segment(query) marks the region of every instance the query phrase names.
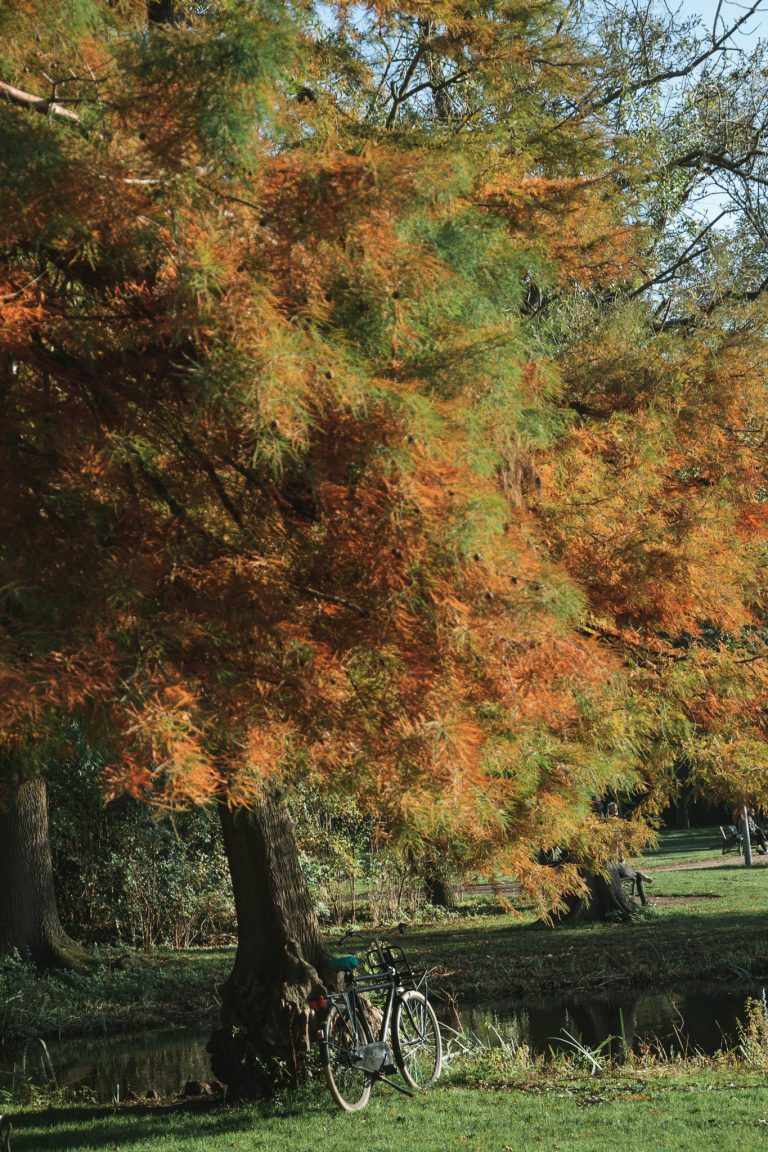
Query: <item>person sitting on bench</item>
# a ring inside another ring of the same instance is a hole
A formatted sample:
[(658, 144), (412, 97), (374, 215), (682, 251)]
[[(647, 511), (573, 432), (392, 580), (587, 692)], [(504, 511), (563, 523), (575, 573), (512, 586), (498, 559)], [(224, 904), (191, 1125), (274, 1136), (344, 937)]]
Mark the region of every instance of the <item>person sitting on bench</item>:
[(635, 887), (641, 903), (644, 906), (650, 906), (651, 902), (647, 897), (644, 886), (644, 884), (653, 884), (653, 879), (646, 874), (630, 867), (625, 860), (621, 859), (618, 863), (618, 870), (620, 878), (634, 881)]
[[(617, 866), (620, 878), (633, 881), (642, 906), (648, 906), (652, 903), (647, 897), (644, 885), (653, 883), (652, 878), (646, 874), (631, 867), (623, 857), (620, 840), (617, 848), (618, 862)], [(618, 805), (612, 801), (606, 807), (606, 819), (620, 819)]]
[[(763, 855), (768, 853), (768, 840), (764, 831), (755, 821), (754, 810), (751, 808), (747, 810), (747, 825), (750, 841), (758, 845), (758, 852)], [(743, 812), (740, 812), (738, 817), (737, 826), (739, 832), (743, 837), (745, 834), (744, 821)]]

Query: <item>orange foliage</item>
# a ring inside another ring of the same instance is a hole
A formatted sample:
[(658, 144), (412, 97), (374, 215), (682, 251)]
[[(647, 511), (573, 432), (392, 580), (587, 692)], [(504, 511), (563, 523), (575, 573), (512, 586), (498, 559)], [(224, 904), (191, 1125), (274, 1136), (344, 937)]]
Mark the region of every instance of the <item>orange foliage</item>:
[[(293, 98), (295, 76), (260, 42), (229, 88), (218, 75), (193, 73), (197, 49), (240, 66), (249, 46), (228, 27), (205, 38), (205, 20), (232, 14), (200, 10), (187, 29), (136, 34), (139, 5), (96, 5), (114, 37), (83, 32), (56, 74), (83, 64), (72, 92), (85, 104), (82, 131), (0, 102), (0, 125), (18, 162), (0, 220), (2, 619), (0, 623), (0, 735), (7, 750), (32, 747), (73, 713), (108, 753), (107, 786), (164, 804), (252, 801), (268, 775), (300, 773), (354, 790), (393, 827), (463, 834), (478, 856), (502, 843), (526, 885), (553, 893), (560, 881), (535, 864), (543, 829), (592, 859), (610, 851), (595, 830), (588, 801), (637, 767), (624, 700), (627, 650), (667, 659), (674, 635), (701, 633), (705, 619), (734, 630), (760, 619), (764, 471), (752, 429), (765, 420), (764, 362), (735, 328), (686, 345), (632, 331), (590, 331), (553, 366), (531, 342), (515, 309), (537, 271), (560, 289), (620, 288), (634, 277), (637, 241), (614, 188), (577, 159), (553, 157), (534, 133), (523, 156), (499, 129), (387, 131), (322, 93)], [(530, 88), (534, 59), (526, 44), (540, 5), (498, 19), (449, 4), (434, 11), (446, 26), (430, 49), (442, 60), (475, 60), (481, 91), (505, 109)], [(338, 61), (301, 26), (310, 75), (334, 78)], [(32, 45), (20, 74), (32, 82), (55, 45)], [(702, 695), (689, 714), (706, 726), (718, 710)], [(396, 11), (384, 3), (370, 9), (383, 22)]]
[(617, 285), (629, 283), (636, 273), (637, 236), (621, 220), (611, 188), (594, 179), (569, 177), (536, 177), (502, 172), (495, 174), (478, 192), (478, 202), (493, 212), (508, 219), (514, 235), (523, 248), (530, 248), (552, 264), (560, 284), (587, 287), (599, 285)]

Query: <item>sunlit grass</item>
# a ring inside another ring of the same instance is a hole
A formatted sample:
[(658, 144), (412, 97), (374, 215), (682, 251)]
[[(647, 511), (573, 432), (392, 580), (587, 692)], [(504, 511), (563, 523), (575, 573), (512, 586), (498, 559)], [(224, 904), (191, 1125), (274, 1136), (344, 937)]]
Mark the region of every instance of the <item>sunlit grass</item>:
[(740, 981), (768, 976), (768, 959), (765, 948), (765, 925), (768, 912), (768, 868), (757, 855), (752, 869), (744, 868), (742, 856), (721, 853), (718, 827), (680, 832), (662, 831), (658, 850), (638, 863), (654, 880), (648, 891), (655, 907), (632, 924), (561, 925), (553, 929), (534, 926), (530, 911), (517, 921), (502, 913), (410, 927), (407, 936), (411, 949), (422, 964), (436, 964), (445, 983), (466, 998), (485, 998), (495, 995), (556, 995), (589, 990), (611, 991), (621, 986), (669, 988), (699, 980), (703, 982)]
[[(658, 852), (646, 856), (641, 865), (655, 880), (649, 892), (656, 906), (633, 924), (539, 927), (530, 909), (515, 918), (491, 904), (438, 922), (410, 925), (400, 941), (419, 967), (432, 969), (431, 986), (466, 1000), (516, 996), (566, 996), (575, 991), (611, 991), (620, 987), (669, 988), (693, 981), (734, 983), (768, 976), (764, 928), (768, 911), (768, 869), (759, 856), (750, 870), (736, 854), (721, 856), (716, 828), (662, 833)], [(43, 1036), (215, 1021), (217, 1013), (217, 988), (232, 967), (233, 947), (144, 954), (112, 951), (97, 970), (81, 975), (53, 973), (39, 980), (32, 970), (0, 964), (0, 993), (6, 1005), (5, 1036)]]
[[(652, 1148), (729, 1152), (761, 1141), (768, 1126), (768, 1094), (763, 1073), (705, 1059), (701, 1067), (674, 1064), (613, 1068), (601, 1057), (553, 1070), (509, 1059), (502, 1049), (484, 1058), (450, 1064), (447, 1081), (425, 1096), (408, 1101), (380, 1087), (365, 1114), (349, 1117), (337, 1113), (327, 1095), (316, 1085), (267, 1109), (199, 1102), (118, 1108), (38, 1104), (38, 1108), (13, 1108), (15, 1152), (57, 1150), (188, 1152), (210, 1148), (299, 1152), (358, 1152), (361, 1144), (379, 1152), (409, 1147), (414, 1152), (441, 1152), (465, 1148), (501, 1152), (521, 1148), (587, 1152), (639, 1152)], [(514, 995), (565, 997), (574, 992), (682, 986), (694, 980), (727, 982), (731, 990), (768, 971), (764, 948), (768, 875), (761, 864), (747, 870), (737, 855), (721, 857), (716, 829), (663, 833), (658, 851), (645, 857), (642, 867), (653, 875), (654, 909), (636, 923), (547, 928), (533, 926), (530, 913), (519, 919), (487, 908), (432, 924), (410, 925), (401, 941), (417, 964), (435, 969), (430, 984), (469, 1000)], [(30, 1025), (37, 1010), (41, 1019), (93, 1026), (97, 1017), (110, 1029), (172, 1011), (201, 1021), (201, 1008), (215, 1016), (216, 987), (231, 965), (233, 949), (219, 948), (111, 959), (101, 970), (86, 976), (49, 976), (23, 990)], [(768, 1057), (763, 1033), (756, 1040), (761, 1057)]]
[(272, 1152), (358, 1152), (362, 1146), (377, 1152), (448, 1152), (457, 1149), (503, 1152), (527, 1148), (579, 1152), (640, 1152), (658, 1148), (697, 1152), (711, 1148), (731, 1152), (762, 1143), (768, 1119), (768, 1091), (760, 1076), (732, 1069), (692, 1071), (672, 1068), (599, 1077), (572, 1074), (492, 1077), (485, 1087), (468, 1083), (439, 1086), (423, 1096), (409, 1101), (382, 1088), (364, 1113), (350, 1116), (335, 1112), (328, 1096), (316, 1090), (268, 1111), (253, 1107), (138, 1107), (121, 1112), (106, 1108), (58, 1108), (15, 1114), (14, 1152), (43, 1152), (62, 1149), (97, 1150), (130, 1149), (134, 1152), (208, 1152), (210, 1148), (234, 1150), (268, 1149)]

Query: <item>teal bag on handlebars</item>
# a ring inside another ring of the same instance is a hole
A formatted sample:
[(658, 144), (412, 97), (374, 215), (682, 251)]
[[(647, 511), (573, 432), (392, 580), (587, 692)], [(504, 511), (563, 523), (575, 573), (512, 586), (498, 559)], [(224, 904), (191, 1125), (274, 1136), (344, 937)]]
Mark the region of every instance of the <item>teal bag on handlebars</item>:
[(353, 955), (339, 955), (331, 958), (327, 965), (328, 971), (333, 973), (347, 971), (353, 971), (359, 967), (359, 962), (357, 957)]

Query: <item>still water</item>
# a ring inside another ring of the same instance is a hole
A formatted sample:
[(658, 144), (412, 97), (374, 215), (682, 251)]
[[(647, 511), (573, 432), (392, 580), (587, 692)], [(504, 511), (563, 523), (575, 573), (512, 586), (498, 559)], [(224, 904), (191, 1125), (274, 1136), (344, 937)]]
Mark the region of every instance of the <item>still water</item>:
[[(696, 989), (687, 991), (658, 993), (625, 993), (621, 996), (576, 998), (558, 1003), (514, 1002), (466, 1006), (458, 1012), (463, 1030), (485, 1041), (527, 1046), (534, 1052), (547, 1054), (552, 1050), (573, 1048), (570, 1037), (595, 1050), (610, 1037), (617, 1038), (612, 1050), (621, 1051), (622, 1040), (637, 1052), (647, 1045), (667, 1053), (699, 1050), (711, 1054), (721, 1048), (737, 1044), (739, 1039), (739, 1021), (744, 1019), (746, 998), (750, 994)], [(442, 1016), (450, 1026), (456, 1027), (456, 1021), (443, 1011)], [(751, 991), (752, 998), (762, 998), (762, 987)]]
[[(738, 1042), (738, 1019), (743, 1018), (746, 993), (691, 990), (677, 993), (647, 993), (608, 998), (574, 999), (557, 1004), (513, 1001), (466, 1005), (456, 1014), (446, 1005), (438, 1005), (446, 1042), (451, 1043), (452, 1031), (462, 1027), (465, 1033), (487, 1044), (525, 1044), (540, 1053), (572, 1046), (565, 1033), (594, 1049), (610, 1036), (622, 1037), (638, 1051), (644, 1044), (662, 1045), (667, 1053), (697, 1048), (708, 1053)], [(164, 1096), (179, 1092), (187, 1080), (209, 1080), (210, 1072), (205, 1047), (210, 1029), (177, 1029), (169, 1031), (146, 1031), (137, 1035), (45, 1041), (33, 1040), (11, 1051), (0, 1049), (0, 1088), (18, 1090), (24, 1083), (49, 1084), (63, 1089), (89, 1088), (100, 1101), (124, 1100), (131, 1092), (142, 1097), (152, 1088)], [(759, 998), (763, 989), (755, 988), (752, 995)]]

